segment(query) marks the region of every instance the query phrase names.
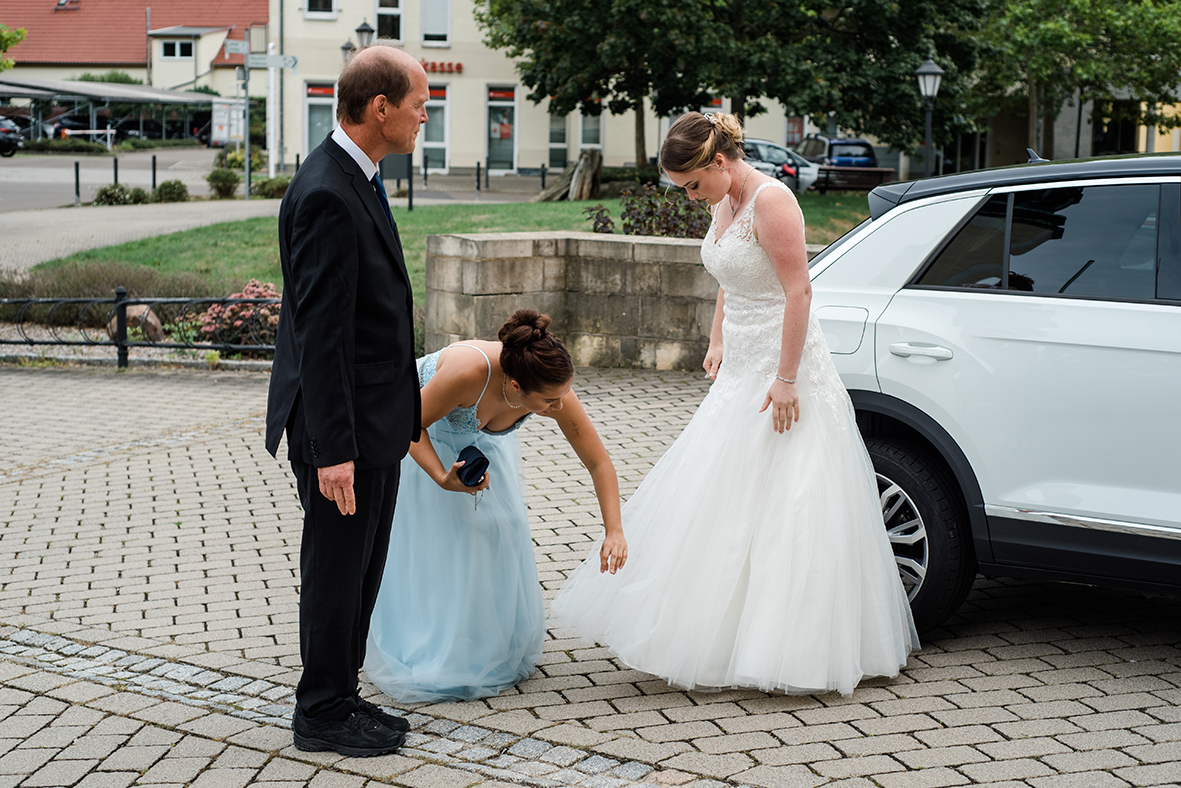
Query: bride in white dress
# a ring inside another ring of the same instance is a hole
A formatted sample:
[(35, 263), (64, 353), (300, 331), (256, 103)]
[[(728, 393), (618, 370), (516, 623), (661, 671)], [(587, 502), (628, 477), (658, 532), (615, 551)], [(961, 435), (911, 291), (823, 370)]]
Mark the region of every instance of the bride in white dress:
[(613, 577), (599, 574), (598, 545), (568, 579), (551, 605), (555, 622), (586, 640), (608, 646), (626, 664), (687, 688), (753, 687), (797, 693), (851, 692), (864, 676), (895, 676), (920, 644), (884, 528), (874, 471), (818, 323), (810, 308), (811, 292), (800, 209), (788, 188), (742, 161), (742, 128), (735, 116), (692, 113), (682, 116), (671, 128), (661, 151), (661, 165), (672, 183), (712, 205), (713, 221), (702, 246), (703, 263), (721, 285), (704, 370), (717, 380), (687, 427), (623, 508), (623, 524), (630, 546), (627, 568)]

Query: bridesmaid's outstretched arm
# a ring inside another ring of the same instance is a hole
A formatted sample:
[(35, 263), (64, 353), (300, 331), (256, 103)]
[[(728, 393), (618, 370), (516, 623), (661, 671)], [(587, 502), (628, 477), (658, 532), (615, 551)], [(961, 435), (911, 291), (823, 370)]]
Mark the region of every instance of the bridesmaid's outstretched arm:
[(614, 574), (625, 565), (627, 557), (627, 546), (622, 527), (619, 488), (616, 472), (607, 451), (575, 393), (571, 389), (562, 399), (562, 407), (549, 414), (558, 424), (564, 435), (590, 473), (603, 519), (605, 531), (604, 541), (600, 551), (600, 571)]

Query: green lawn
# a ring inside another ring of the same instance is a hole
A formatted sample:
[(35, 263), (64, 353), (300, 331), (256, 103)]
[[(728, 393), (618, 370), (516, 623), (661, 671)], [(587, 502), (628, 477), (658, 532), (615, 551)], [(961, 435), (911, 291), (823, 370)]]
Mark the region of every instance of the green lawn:
[[(236, 286), (252, 278), (281, 285), (276, 219), (259, 218), (215, 225), (83, 252), (38, 265), (35, 270), (46, 271), (71, 264), (114, 263), (152, 268), (164, 275), (188, 273)], [(392, 210), (404, 245), (416, 301), (424, 302), (425, 237), (429, 234), (563, 230), (589, 231), (592, 227), (582, 211), (598, 201), (572, 203), (498, 203), (482, 205), (417, 206), (412, 212), (395, 206)], [(864, 193), (833, 193), (822, 195), (810, 192), (799, 199), (808, 227), (809, 243), (829, 243), (869, 215)], [(618, 200), (603, 201), (618, 224), (620, 210)]]

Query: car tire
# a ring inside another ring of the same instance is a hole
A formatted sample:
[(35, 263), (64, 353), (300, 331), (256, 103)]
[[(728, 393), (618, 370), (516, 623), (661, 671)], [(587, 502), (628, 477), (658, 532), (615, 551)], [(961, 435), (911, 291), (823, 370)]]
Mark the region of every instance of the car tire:
[(0, 151), (0, 156), (5, 157), (11, 157), (15, 155), (16, 149), (10, 149), (5, 151)]
[(955, 612), (965, 599), (974, 581), (977, 568), (968, 520), (957, 486), (943, 467), (920, 450), (908, 444), (872, 438), (866, 444), (877, 476), (885, 523), (908, 596), (917, 629), (921, 632), (935, 628)]

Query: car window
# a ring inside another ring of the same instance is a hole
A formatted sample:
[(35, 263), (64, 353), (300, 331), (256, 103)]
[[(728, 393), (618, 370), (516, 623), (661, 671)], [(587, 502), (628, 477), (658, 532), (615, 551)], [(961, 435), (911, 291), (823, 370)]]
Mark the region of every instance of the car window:
[(758, 145), (760, 156), (763, 160), (773, 164), (782, 164), (789, 161), (787, 152), (783, 149), (769, 145)]
[(833, 143), (830, 156), (834, 158), (839, 157), (860, 157), (869, 158), (874, 156), (872, 149), (865, 145), (861, 144), (839, 143)]
[(954, 287), (999, 288), (1002, 278), (1005, 219), (1008, 199), (1008, 194), (999, 194), (988, 199), (972, 218), (944, 248), (918, 282), (919, 285)]
[(1015, 193), (1014, 200), (1007, 289), (1077, 296), (1134, 299), (1155, 298), (1157, 217), (1160, 199), (1159, 185), (1097, 186), (1045, 189)]

